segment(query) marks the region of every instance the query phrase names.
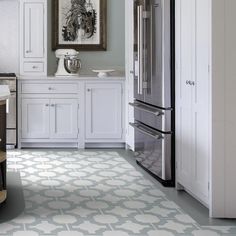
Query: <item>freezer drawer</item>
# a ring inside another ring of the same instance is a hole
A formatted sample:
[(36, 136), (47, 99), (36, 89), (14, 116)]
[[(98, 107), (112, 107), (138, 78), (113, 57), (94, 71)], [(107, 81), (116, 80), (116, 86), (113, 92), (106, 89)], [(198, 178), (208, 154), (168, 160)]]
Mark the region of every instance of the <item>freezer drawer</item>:
[(171, 120), (172, 110), (166, 110), (154, 107), (147, 104), (136, 101), (137, 102), (131, 103), (130, 102), (130, 106), (134, 107), (134, 116), (135, 120), (137, 120), (153, 128), (163, 132), (169, 132), (172, 130), (171, 127)]
[(160, 179), (167, 181), (172, 179), (171, 166), (171, 146), (172, 134), (165, 134), (157, 131), (138, 122), (130, 123), (131, 126), (135, 128), (135, 147), (136, 159), (138, 163)]

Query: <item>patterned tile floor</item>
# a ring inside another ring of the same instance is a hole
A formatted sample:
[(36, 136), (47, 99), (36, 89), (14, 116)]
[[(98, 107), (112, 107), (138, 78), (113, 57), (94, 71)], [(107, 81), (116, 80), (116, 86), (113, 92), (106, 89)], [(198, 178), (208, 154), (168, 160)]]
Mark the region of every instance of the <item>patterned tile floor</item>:
[(8, 152), (8, 171), (20, 172), (25, 201), (25, 210), (21, 215), (10, 221), (0, 224), (0, 235), (27, 236), (36, 236), (40, 235), (49, 236), (144, 236), (171, 236), (175, 235), (200, 236), (236, 235), (236, 227), (201, 227), (177, 205), (166, 197), (151, 181), (144, 177), (142, 173), (136, 170), (122, 155), (115, 151), (33, 151), (25, 150)]

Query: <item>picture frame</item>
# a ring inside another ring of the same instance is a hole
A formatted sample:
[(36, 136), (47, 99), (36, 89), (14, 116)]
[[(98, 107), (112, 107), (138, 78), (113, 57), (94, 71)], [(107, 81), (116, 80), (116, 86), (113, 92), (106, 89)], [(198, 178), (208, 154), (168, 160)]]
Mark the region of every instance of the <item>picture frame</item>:
[(107, 45), (107, 0), (52, 0), (52, 50), (63, 49), (73, 49), (81, 51), (106, 51)]

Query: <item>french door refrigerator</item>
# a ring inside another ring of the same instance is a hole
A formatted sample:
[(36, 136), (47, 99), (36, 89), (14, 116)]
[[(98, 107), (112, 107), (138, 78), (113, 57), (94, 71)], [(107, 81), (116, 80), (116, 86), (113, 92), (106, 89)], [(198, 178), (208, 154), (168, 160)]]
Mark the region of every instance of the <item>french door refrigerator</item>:
[(135, 128), (135, 154), (137, 163), (158, 180), (165, 186), (174, 186), (175, 179), (174, 140), (174, 0), (134, 0), (134, 80), (134, 102), (129, 105), (134, 107), (134, 114), (135, 122), (129, 124)]

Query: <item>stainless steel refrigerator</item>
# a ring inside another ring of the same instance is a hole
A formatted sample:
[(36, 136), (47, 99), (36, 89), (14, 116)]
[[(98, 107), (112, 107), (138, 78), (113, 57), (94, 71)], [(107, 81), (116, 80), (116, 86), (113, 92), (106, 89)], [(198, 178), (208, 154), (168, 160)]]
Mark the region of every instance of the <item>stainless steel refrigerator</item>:
[(134, 0), (134, 93), (135, 102), (129, 104), (134, 107), (135, 122), (129, 124), (135, 128), (135, 153), (138, 164), (155, 177), (165, 186), (174, 186), (175, 179), (174, 150), (174, 0)]

